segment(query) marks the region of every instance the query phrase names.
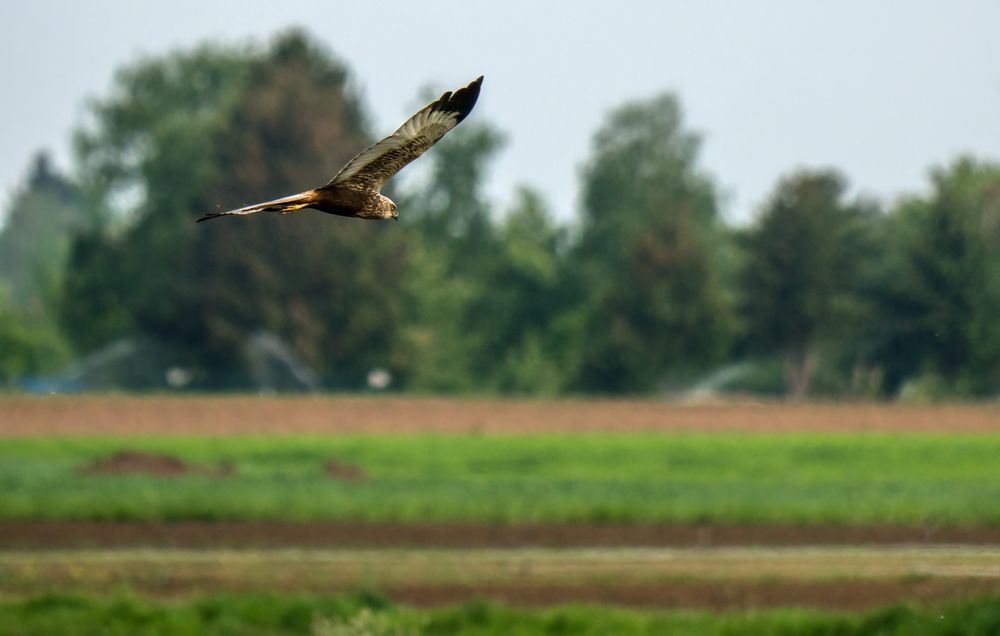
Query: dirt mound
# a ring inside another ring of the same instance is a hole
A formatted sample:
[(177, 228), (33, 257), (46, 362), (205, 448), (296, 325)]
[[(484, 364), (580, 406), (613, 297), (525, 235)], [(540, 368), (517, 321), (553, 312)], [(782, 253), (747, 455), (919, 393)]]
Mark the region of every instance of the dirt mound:
[(324, 473), (329, 477), (346, 481), (362, 481), (367, 479), (367, 475), (363, 469), (359, 466), (334, 459), (330, 459), (323, 465)]
[(189, 464), (174, 456), (133, 450), (123, 450), (93, 461), (79, 469), (80, 474), (140, 474), (160, 476), (176, 476), (188, 474), (210, 475), (219, 477), (233, 475), (234, 467), (230, 464), (218, 466), (204, 466)]

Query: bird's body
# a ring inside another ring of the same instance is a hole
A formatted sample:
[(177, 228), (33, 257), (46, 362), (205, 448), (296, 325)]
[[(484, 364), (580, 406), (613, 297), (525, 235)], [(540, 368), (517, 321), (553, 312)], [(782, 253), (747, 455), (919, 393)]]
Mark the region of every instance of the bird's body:
[(413, 115), (391, 135), (366, 149), (350, 160), (330, 182), (323, 186), (297, 194), (224, 212), (204, 214), (198, 222), (222, 216), (242, 216), (264, 211), (286, 214), (310, 207), (334, 215), (370, 219), (395, 219), (398, 215), (395, 203), (380, 193), (383, 184), (401, 169), (421, 155), (470, 113), (478, 98), (483, 78), (482, 75), (468, 85), (454, 92), (448, 92)]

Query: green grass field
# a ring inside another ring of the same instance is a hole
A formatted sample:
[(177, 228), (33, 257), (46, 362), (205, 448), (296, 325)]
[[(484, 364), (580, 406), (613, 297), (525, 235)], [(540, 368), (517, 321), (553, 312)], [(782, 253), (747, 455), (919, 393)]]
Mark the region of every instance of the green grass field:
[(1000, 632), (1000, 598), (985, 599), (942, 607), (897, 606), (860, 614), (833, 613), (801, 610), (775, 610), (727, 613), (642, 611), (590, 606), (567, 606), (545, 609), (518, 609), (495, 604), (475, 602), (456, 607), (427, 610), (394, 607), (377, 595), (327, 597), (251, 595), (214, 596), (182, 601), (152, 601), (129, 595), (101, 598), (59, 595), (16, 601), (0, 601), (0, 636), (31, 634), (161, 636), (171, 635), (238, 636), (305, 634), (315, 636), (383, 636), (409, 634), (442, 635), (596, 634), (637, 635), (763, 636), (768, 635), (863, 636), (952, 636), (993, 636)]
[[(897, 523), (1000, 524), (1000, 435), (908, 433), (684, 434), (680, 433), (558, 434), (533, 435), (437, 434), (196, 438), (14, 438), (0, 442), (0, 519), (103, 519), (126, 520), (234, 519), (412, 521), (489, 521), (510, 523), (552, 521), (625, 522)], [(82, 475), (77, 471), (88, 462), (126, 448), (169, 454), (199, 465), (233, 464), (235, 476)], [(346, 481), (325, 476), (321, 467), (329, 459), (358, 466), (366, 475), (362, 481)]]

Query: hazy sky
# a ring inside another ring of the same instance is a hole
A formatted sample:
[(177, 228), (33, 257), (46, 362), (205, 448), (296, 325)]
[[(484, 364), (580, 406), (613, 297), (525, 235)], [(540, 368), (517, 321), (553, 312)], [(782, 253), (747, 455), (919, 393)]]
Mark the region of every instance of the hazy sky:
[(280, 29), (298, 24), (326, 42), (354, 71), (379, 134), (388, 133), (418, 106), (416, 95), (428, 82), (442, 88), (458, 86), (483, 72), (487, 78), (475, 116), (490, 119), (509, 135), (509, 143), (494, 171), (489, 191), (501, 201), (508, 199), (514, 185), (524, 182), (539, 187), (564, 219), (574, 210), (580, 169), (589, 152), (591, 136), (610, 109), (624, 101), (671, 89), (681, 97), (690, 126), (705, 133), (702, 164), (730, 194), (725, 213), (732, 219), (747, 219), (781, 175), (798, 166), (834, 165), (845, 172), (856, 189), (885, 199), (924, 187), (928, 169), (964, 151), (1000, 159), (1000, 1), (976, 1), (675, 1), (647, 2), (437, 1), (326, 2), (301, 0), (148, 2), (99, 0), (57, 2), (0, 0), (0, 75), (3, 79), (0, 127), (0, 200), (5, 206), (36, 148), (50, 148), (61, 166), (68, 166), (70, 132), (83, 118), (86, 97), (106, 94), (115, 69), (145, 53), (156, 55), (207, 40), (226, 42), (263, 41)]

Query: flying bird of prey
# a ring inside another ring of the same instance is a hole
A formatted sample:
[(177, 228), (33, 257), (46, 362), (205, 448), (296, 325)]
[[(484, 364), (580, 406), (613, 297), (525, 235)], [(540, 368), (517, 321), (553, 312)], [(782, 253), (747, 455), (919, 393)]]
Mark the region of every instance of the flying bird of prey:
[(202, 215), (197, 222), (223, 216), (252, 214), (258, 212), (275, 212), (286, 214), (307, 208), (313, 208), (330, 214), (368, 219), (396, 219), (398, 215), (395, 203), (379, 192), (386, 181), (432, 146), (449, 131), (469, 115), (479, 97), (483, 75), (454, 92), (448, 92), (410, 117), (391, 135), (364, 150), (349, 161), (330, 182), (323, 186), (293, 195), (232, 210)]

